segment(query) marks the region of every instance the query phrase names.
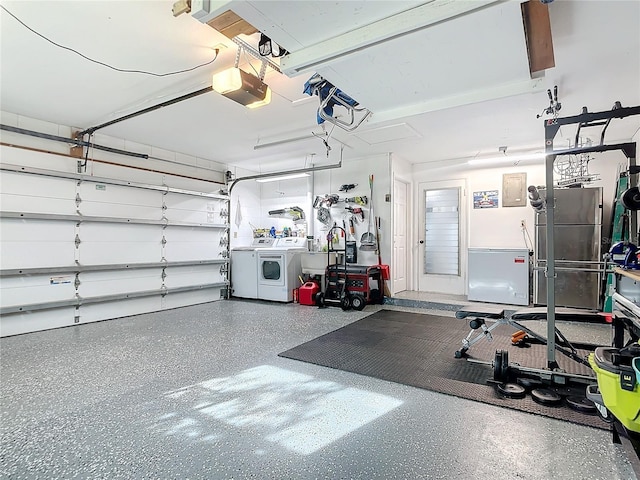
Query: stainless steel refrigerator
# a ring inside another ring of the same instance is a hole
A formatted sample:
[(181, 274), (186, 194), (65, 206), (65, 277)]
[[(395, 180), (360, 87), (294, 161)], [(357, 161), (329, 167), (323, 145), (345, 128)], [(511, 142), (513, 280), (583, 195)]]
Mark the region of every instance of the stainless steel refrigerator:
[[(599, 309), (601, 290), (601, 273), (586, 270), (597, 270), (598, 266), (597, 262), (601, 261), (602, 203), (602, 188), (598, 187), (582, 188), (554, 189), (555, 202), (554, 241), (556, 264), (555, 300), (557, 306)], [(536, 214), (534, 264), (538, 267), (544, 267), (546, 263), (546, 213)], [(544, 270), (534, 269), (534, 303), (538, 305), (546, 305), (546, 279)], [(559, 267), (576, 269), (572, 271), (560, 269)], [(540, 194), (544, 197), (545, 191), (541, 190)]]

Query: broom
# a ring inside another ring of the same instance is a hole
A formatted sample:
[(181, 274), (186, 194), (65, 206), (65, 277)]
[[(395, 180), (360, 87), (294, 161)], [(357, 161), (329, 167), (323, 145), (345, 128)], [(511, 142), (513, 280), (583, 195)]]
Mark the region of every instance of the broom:
[[(380, 217), (375, 217), (376, 237), (377, 245), (376, 249), (376, 253), (378, 257), (378, 265), (382, 265), (381, 255), (380, 248), (380, 236), (379, 232), (380, 226), (380, 221), (381, 221)], [(391, 293), (387, 283), (383, 278), (382, 282), (383, 292), (385, 297), (391, 297)]]
[(375, 236), (371, 232), (371, 225), (373, 210), (373, 174), (369, 175), (370, 192), (370, 196), (371, 200), (369, 214), (368, 230), (362, 236), (360, 241), (361, 243), (359, 248), (363, 251), (371, 251), (376, 250), (377, 246)]

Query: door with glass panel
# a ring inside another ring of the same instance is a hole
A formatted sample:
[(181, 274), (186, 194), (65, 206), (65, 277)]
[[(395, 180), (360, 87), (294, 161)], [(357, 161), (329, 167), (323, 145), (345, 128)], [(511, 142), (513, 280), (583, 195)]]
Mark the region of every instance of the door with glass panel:
[(420, 183), (418, 191), (420, 210), (420, 226), (418, 238), (418, 283), (420, 291), (434, 292), (458, 295), (464, 295), (466, 291), (466, 231), (464, 218), (466, 213), (465, 204), (465, 180)]

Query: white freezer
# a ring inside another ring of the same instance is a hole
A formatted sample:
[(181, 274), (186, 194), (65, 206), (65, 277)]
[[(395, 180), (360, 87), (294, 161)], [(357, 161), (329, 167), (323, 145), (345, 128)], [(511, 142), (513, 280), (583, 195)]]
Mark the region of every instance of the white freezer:
[(468, 253), (468, 301), (474, 301), (529, 306), (529, 286), (530, 264), (529, 250), (521, 249), (469, 248)]

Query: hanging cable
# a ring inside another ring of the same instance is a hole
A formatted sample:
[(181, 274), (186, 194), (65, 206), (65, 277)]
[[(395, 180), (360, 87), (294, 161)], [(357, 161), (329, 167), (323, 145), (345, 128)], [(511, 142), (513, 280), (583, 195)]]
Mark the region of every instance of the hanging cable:
[(324, 135), (321, 135), (314, 132), (311, 132), (312, 135), (320, 139), (323, 143), (326, 149), (326, 157), (329, 158), (331, 147), (328, 142), (333, 132), (334, 127), (335, 129), (335, 124), (333, 124), (333, 126), (329, 132), (328, 133), (326, 132), (324, 124), (323, 123), (322, 128), (324, 132)]
[(57, 47), (70, 51), (89, 61), (106, 67), (119, 72), (143, 74), (152, 76), (161, 77), (169, 76), (189, 72), (211, 64), (217, 59), (219, 50), (215, 48), (215, 55), (213, 59), (205, 63), (200, 64), (190, 68), (163, 73), (157, 73), (141, 70), (119, 68), (91, 58), (74, 49), (57, 43), (43, 35), (27, 25), (4, 6), (0, 5), (1, 8), (23, 26), (36, 35)]
[(522, 231), (525, 245), (528, 250), (533, 251), (534, 249), (533, 243), (528, 231), (528, 229), (526, 225), (522, 225), (521, 229)]
[[(84, 169), (84, 172), (86, 172), (86, 168), (88, 163), (89, 151), (91, 147), (91, 138), (93, 135), (93, 133), (89, 133), (88, 136), (85, 156), (84, 162), (80, 165), (80, 169)], [(79, 172), (77, 173), (81, 173), (83, 172)], [(80, 139), (83, 140), (83, 138)]]

